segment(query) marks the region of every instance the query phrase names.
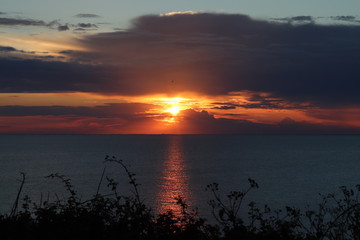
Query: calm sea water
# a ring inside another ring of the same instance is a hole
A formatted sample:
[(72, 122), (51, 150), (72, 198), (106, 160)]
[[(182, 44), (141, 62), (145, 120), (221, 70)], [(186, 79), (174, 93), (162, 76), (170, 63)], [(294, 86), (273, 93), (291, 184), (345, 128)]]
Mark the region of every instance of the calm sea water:
[[(360, 136), (270, 136), (216, 135), (0, 135), (0, 212), (8, 212), (15, 200), (20, 178), (19, 172), (25, 172), (27, 176), (24, 193), (29, 195), (35, 202), (57, 194), (61, 197), (64, 193), (61, 181), (45, 179), (44, 176), (54, 173), (59, 173), (71, 178), (79, 194), (85, 199), (95, 194), (103, 170), (106, 165), (106, 175), (120, 182), (120, 190), (126, 195), (130, 194), (130, 188), (124, 172), (118, 164), (103, 162), (106, 155), (115, 156), (129, 166), (130, 170), (136, 173), (140, 192), (145, 201), (157, 211), (174, 208), (174, 197), (181, 195), (192, 207), (198, 207), (202, 213), (210, 212), (206, 202), (211, 198), (211, 193), (204, 191), (207, 184), (217, 182), (224, 194), (230, 190), (242, 190), (248, 186), (247, 179), (252, 178), (256, 180), (260, 187), (249, 194), (249, 200), (279, 208), (286, 205), (300, 207), (316, 204), (320, 198), (319, 193), (325, 194), (335, 192), (342, 185), (353, 187), (360, 182)], [(100, 191), (105, 194), (110, 192), (103, 182)]]

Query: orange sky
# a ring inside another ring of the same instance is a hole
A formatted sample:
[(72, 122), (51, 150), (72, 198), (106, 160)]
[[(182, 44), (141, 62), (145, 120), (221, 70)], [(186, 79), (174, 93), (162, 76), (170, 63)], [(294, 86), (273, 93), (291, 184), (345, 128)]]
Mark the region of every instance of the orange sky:
[[(296, 109), (279, 109), (247, 108), (245, 104), (255, 104), (256, 102), (248, 100), (247, 92), (229, 96), (205, 96), (192, 94), (174, 97), (159, 95), (137, 96), (108, 96), (80, 93), (18, 93), (16, 94), (1, 94), (3, 114), (0, 118), (0, 132), (5, 133), (38, 133), (42, 134), (46, 133), (67, 134), (75, 133), (84, 134), (188, 134), (231, 133), (231, 128), (234, 128), (234, 132), (239, 131), (236, 127), (236, 122), (257, 124), (261, 127), (270, 126), (275, 128), (285, 119), (297, 119), (292, 124), (300, 123), (315, 124), (331, 127), (339, 126), (343, 127), (356, 128), (360, 127), (360, 113), (358, 109), (349, 109), (327, 110), (314, 108)], [(244, 133), (251, 133), (257, 125), (249, 127), (249, 132), (245, 130)], [(243, 105), (243, 107), (232, 107), (229, 103)], [(6, 106), (9, 113), (12, 108), (14, 114), (6, 113)], [(226, 124), (230, 125), (228, 130)], [(48, 102), (48, 106), (43, 104)], [(224, 122), (227, 118), (228, 122)]]
[[(70, 28), (78, 25), (94, 27), (94, 23), (83, 23), (62, 25), (58, 22), (51, 23), (40, 22), (7, 18), (0, 27), (8, 30), (0, 42), (0, 133), (63, 134), (356, 134), (360, 133), (360, 103), (357, 67), (359, 48), (356, 36), (360, 36), (360, 27), (343, 25), (327, 26), (305, 22), (275, 22), (252, 19), (245, 15), (186, 12), (169, 14), (140, 16), (134, 19), (128, 29), (85, 31), (80, 34)], [(27, 30), (10, 30), (13, 25)], [(33, 24), (31, 31), (27, 24)]]

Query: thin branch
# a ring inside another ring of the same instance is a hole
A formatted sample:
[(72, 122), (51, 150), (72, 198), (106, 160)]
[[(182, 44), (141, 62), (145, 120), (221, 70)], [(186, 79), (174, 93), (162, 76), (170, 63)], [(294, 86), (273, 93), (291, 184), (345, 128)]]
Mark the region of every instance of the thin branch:
[(96, 195), (100, 194), (99, 193), (100, 188), (103, 180), (106, 169), (106, 165), (103, 170), (102, 175), (97, 188)]
[(25, 173), (21, 172), (20, 173), (22, 177), (21, 184), (17, 194), (17, 196), (11, 211), (10, 216), (14, 216), (17, 210), (18, 206), (19, 199), (24, 185), (25, 183), (26, 176)]

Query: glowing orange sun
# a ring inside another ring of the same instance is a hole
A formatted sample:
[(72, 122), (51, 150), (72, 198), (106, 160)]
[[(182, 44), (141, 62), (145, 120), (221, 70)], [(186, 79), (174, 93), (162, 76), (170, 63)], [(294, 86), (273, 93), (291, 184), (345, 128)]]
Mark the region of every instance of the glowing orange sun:
[(181, 111), (180, 107), (176, 105), (174, 105), (172, 106), (165, 111), (168, 112), (175, 116), (176, 115)]

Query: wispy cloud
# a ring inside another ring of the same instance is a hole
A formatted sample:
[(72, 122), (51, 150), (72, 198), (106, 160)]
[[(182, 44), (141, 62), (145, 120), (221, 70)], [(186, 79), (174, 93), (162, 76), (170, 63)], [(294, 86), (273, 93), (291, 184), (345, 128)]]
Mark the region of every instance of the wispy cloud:
[(314, 18), (311, 16), (293, 16), (295, 17), (278, 18), (272, 18), (272, 20), (288, 22), (289, 23), (312, 23), (314, 22)]
[(0, 18), (0, 26), (14, 26), (18, 25), (27, 26), (46, 26), (46, 23), (43, 21), (30, 19), (26, 19), (10, 18)]
[(339, 21), (354, 23), (360, 23), (360, 19), (358, 17), (354, 16), (349, 16), (349, 15), (347, 16), (334, 16), (330, 17), (332, 20)]
[(77, 27), (86, 28), (97, 28), (99, 27), (95, 24), (87, 23), (80, 23), (76, 24)]
[(164, 16), (164, 17), (168, 16), (181, 15), (193, 15), (198, 14), (201, 12), (191, 11), (174, 11), (176, 12), (171, 12), (160, 14), (160, 16)]
[(80, 18), (97, 18), (102, 17), (96, 14), (82, 13), (79, 14), (77, 14), (73, 17)]
[(74, 29), (79, 28), (83, 29), (85, 31), (91, 29), (96, 29), (99, 27), (95, 24), (91, 23), (63, 23), (59, 20), (55, 20), (48, 22), (47, 22), (40, 20), (29, 19), (11, 18), (0, 18), (0, 27), (3, 26), (30, 26), (45, 27), (56, 30), (61, 31), (66, 31)]

